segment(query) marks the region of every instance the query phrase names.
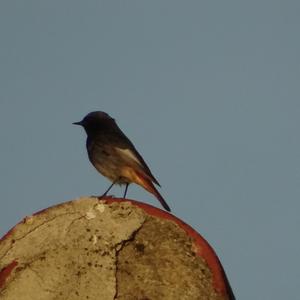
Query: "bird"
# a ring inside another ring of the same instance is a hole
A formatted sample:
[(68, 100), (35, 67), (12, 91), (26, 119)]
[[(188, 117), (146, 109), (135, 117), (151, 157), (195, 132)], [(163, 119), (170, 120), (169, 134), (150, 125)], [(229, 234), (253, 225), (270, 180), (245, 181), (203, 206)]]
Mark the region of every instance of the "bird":
[(87, 135), (86, 146), (89, 160), (99, 173), (109, 179), (112, 183), (101, 197), (105, 196), (115, 184), (125, 185), (124, 199), (126, 196), (129, 184), (134, 183), (142, 187), (156, 197), (164, 208), (166, 210), (170, 212), (170, 207), (158, 191), (154, 185), (161, 186), (151, 172), (148, 166), (133, 144), (129, 139), (122, 131), (117, 124), (114, 118), (105, 112), (101, 111), (94, 111), (87, 114), (81, 121), (72, 123), (75, 125), (79, 125), (83, 127)]

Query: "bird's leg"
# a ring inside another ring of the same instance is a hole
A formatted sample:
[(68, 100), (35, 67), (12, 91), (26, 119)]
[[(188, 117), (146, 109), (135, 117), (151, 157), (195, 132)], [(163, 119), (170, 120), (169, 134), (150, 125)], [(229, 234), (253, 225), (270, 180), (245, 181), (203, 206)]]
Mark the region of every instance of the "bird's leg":
[(106, 196), (107, 194), (111, 189), (117, 181), (118, 180), (115, 180), (104, 193), (105, 194), (103, 194), (99, 197), (98, 198), (100, 199)]
[(125, 199), (127, 192), (129, 184), (130, 183), (126, 183), (124, 194), (123, 198)]

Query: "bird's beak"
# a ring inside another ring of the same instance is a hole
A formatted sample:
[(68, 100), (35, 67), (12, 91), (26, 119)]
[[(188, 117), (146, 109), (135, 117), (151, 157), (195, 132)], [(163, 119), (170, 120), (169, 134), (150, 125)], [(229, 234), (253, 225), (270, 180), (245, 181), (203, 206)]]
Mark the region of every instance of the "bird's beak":
[(82, 121), (78, 122), (75, 122), (71, 124), (78, 125), (82, 126)]

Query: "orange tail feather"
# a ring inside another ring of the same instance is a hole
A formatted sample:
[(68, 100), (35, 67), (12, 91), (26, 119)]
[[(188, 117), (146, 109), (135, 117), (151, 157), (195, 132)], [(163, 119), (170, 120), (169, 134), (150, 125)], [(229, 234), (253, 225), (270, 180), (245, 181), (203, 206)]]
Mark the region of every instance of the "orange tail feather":
[(143, 174), (140, 172), (135, 171), (137, 176), (137, 177), (135, 182), (144, 188), (149, 192), (153, 194), (159, 201), (164, 208), (166, 210), (170, 212), (171, 210), (170, 208), (164, 199), (158, 191), (154, 185), (152, 181)]

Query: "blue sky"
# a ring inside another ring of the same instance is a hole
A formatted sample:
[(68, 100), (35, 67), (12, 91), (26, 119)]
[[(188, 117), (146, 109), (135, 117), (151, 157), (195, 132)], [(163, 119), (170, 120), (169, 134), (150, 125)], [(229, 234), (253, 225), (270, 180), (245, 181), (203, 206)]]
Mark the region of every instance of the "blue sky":
[[(300, 273), (299, 255), (300, 251), (299, 230), (300, 166), (299, 118), (300, 110), (300, 38), (299, 1), (156, 1), (11, 1), (5, 0), (0, 2), (0, 83), (0, 131), (1, 145), (0, 168), (0, 236), (7, 231), (24, 216), (49, 206), (85, 195), (101, 194), (110, 183), (94, 170), (86, 156), (84, 132), (71, 124), (92, 110), (103, 110), (112, 115), (143, 156), (162, 186), (161, 191), (176, 215), (199, 231), (215, 249), (227, 273), (237, 299), (294, 299), (298, 293)], [(156, 199), (139, 187), (129, 186), (128, 197), (158, 206)], [(118, 187), (112, 191), (118, 197), (122, 192)]]

